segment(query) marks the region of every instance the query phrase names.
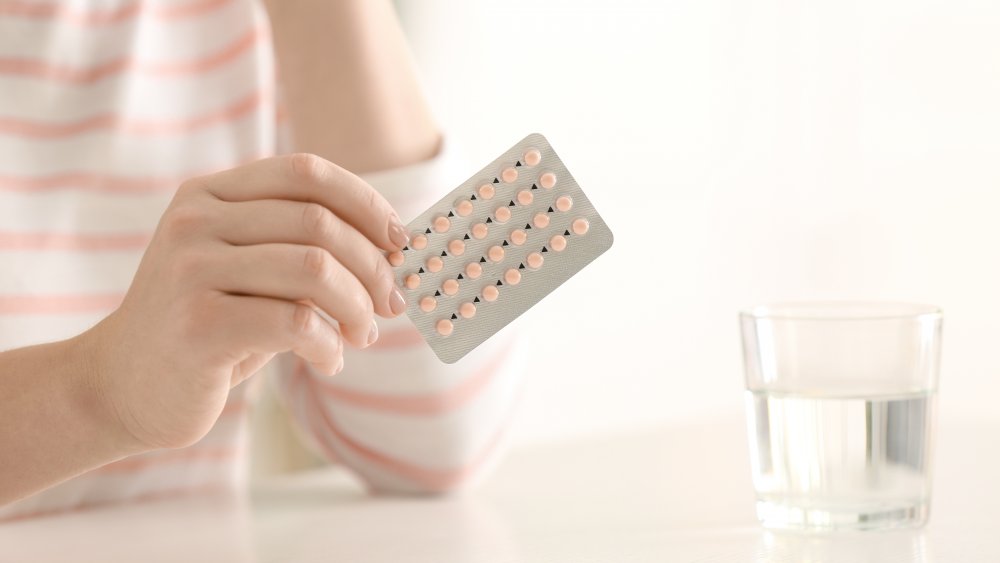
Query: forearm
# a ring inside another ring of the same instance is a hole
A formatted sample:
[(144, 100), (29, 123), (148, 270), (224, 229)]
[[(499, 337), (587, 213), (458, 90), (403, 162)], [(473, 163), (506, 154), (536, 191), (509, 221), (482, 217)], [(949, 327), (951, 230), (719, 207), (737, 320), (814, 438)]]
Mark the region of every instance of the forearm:
[(291, 124), (295, 150), (315, 153), (358, 173), (387, 169), (425, 160), (437, 152), (440, 136), (419, 86), (412, 60), (395, 12), (388, 0), (268, 0), (266, 4), (271, 20), (282, 88)]
[(140, 451), (138, 447), (105, 406), (92, 367), (96, 352), (87, 337), (78, 337), (70, 340), (8, 351), (0, 354), (0, 505), (29, 495), (91, 469)]

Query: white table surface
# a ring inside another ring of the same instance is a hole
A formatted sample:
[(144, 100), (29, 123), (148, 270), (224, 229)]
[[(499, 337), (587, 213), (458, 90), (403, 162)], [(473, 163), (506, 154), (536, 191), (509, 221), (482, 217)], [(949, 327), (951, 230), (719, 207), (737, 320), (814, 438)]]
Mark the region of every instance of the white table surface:
[(713, 563), (752, 562), (1000, 562), (1000, 555), (999, 424), (947, 423), (940, 427), (935, 462), (935, 485), (931, 522), (922, 530), (814, 535), (765, 533), (755, 522), (743, 421), (733, 419), (514, 451), (488, 480), (475, 490), (447, 498), (404, 498), (368, 497), (342, 470), (323, 470), (272, 479), (257, 487), (249, 498), (203, 498), (139, 504), (0, 525), (0, 561), (165, 561), (262, 562), (296, 561), (480, 563), (519, 562), (615, 562), (654, 561)]

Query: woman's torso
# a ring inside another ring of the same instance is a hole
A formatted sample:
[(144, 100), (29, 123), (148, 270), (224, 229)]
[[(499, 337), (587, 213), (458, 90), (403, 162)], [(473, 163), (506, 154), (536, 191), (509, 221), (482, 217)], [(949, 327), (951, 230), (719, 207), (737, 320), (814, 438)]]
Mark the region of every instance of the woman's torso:
[[(275, 82), (266, 15), (253, 0), (146, 0), (64, 1), (0, 0), (0, 265), (0, 350), (67, 338), (86, 330), (113, 310), (122, 299), (159, 218), (179, 183), (188, 178), (273, 154), (275, 141)], [(119, 461), (0, 510), (0, 518), (47, 512), (132, 499), (165, 496), (187, 491), (231, 487), (240, 483), (246, 394), (238, 387), (218, 424), (202, 442), (185, 450), (159, 452)]]

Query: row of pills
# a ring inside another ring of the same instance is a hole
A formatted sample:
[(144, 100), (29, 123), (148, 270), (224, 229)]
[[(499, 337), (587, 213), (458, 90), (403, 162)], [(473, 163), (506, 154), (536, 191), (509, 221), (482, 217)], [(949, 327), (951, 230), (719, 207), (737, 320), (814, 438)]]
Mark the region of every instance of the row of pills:
[[(451, 255), (460, 256), (465, 253), (465, 241), (471, 237), (478, 240), (485, 239), (489, 232), (489, 226), (485, 223), (475, 223), (470, 227), (469, 232), (465, 234), (464, 239), (454, 239), (448, 242), (446, 252)], [(526, 229), (534, 228), (543, 229), (549, 227), (550, 219), (546, 211), (534, 214), (531, 223), (525, 225)], [(568, 196), (559, 196), (553, 207), (560, 212), (566, 212), (572, 210), (572, 199)], [(411, 247), (416, 250), (423, 250), (427, 244), (426, 234), (422, 233), (412, 235), (410, 244), (407, 250)], [(398, 267), (404, 264), (406, 259), (404, 252), (396, 251), (388, 254), (388, 260), (393, 267)], [(509, 234), (510, 241), (516, 245), (523, 245), (527, 238), (527, 233), (521, 229), (516, 229)], [(442, 264), (439, 257), (432, 257), (427, 260), (426, 268), (432, 272), (440, 271)], [(489, 251), (499, 256), (495, 260), (491, 254), (491, 260), (498, 263), (503, 257), (501, 248), (494, 246)], [(498, 222), (504, 223), (510, 219), (510, 212), (504, 207), (499, 209), (497, 215), (501, 215), (500, 210), (506, 211), (503, 220), (498, 219)], [(549, 207), (548, 213), (553, 212), (553, 208)], [(578, 228), (574, 222), (574, 231)], [(448, 220), (443, 216), (438, 218)]]
[[(497, 222), (503, 224), (511, 219), (512, 213), (509, 208), (515, 205), (527, 206), (533, 203), (534, 197), (531, 191), (536, 188), (520, 190), (508, 204), (497, 207), (485, 223), (478, 223), (473, 226), (473, 233), (476, 238), (480, 239), (485, 237), (488, 229), (487, 223)], [(415, 234), (413, 238), (420, 242), (412, 248), (421, 249), (427, 244), (425, 234), (435, 233), (443, 234), (449, 231), (452, 225), (451, 218), (456, 214), (464, 217), (470, 215), (472, 204), (470, 200), (461, 200), (455, 204), (455, 210), (446, 215), (437, 216), (425, 233)], [(565, 213), (573, 208), (573, 200), (569, 195), (558, 196), (554, 204), (554, 208)], [(537, 214), (533, 217), (537, 220), (545, 215)], [(554, 211), (551, 206), (549, 212)]]
[[(468, 262), (464, 269), (465, 278), (476, 279), (480, 277), (482, 273), (481, 263), (488, 261), (492, 263), (500, 263), (504, 258), (506, 253), (503, 247), (508, 244), (506, 239), (501, 244), (490, 247), (484, 256), (480, 257), (479, 262)], [(407, 289), (414, 290), (420, 287), (421, 281), (420, 275), (426, 271), (432, 273), (437, 273), (445, 266), (441, 256), (431, 256), (426, 260), (425, 265), (415, 273), (408, 274), (403, 281), (404, 285)], [(563, 235), (556, 235), (550, 238), (548, 247), (559, 253), (566, 248), (566, 241), (565, 236), (571, 232), (567, 230)], [(577, 218), (572, 222), (571, 229), (574, 234), (583, 235), (589, 230), (589, 222), (583, 218)], [(523, 245), (527, 238), (527, 233), (519, 229), (512, 232), (509, 238), (514, 245)], [(460, 255), (464, 253), (464, 244), (461, 252), (452, 252), (453, 255)], [(457, 286), (455, 291), (449, 292), (446, 287), (445, 293), (452, 296), (457, 290)], [(526, 258), (530, 261), (537, 253), (532, 253)], [(403, 264), (400, 262), (392, 265), (397, 266)]]

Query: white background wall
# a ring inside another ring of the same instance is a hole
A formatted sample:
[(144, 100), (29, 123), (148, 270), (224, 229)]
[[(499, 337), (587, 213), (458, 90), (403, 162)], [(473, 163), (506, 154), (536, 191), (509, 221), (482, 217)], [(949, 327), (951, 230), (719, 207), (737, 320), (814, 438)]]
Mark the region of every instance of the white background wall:
[(616, 247), (513, 325), (527, 336), (533, 368), (515, 436), (521, 442), (643, 425), (709, 413), (740, 412), (742, 373), (736, 316), (738, 308), (772, 300), (847, 298), (910, 300), (942, 305), (946, 313), (942, 416), (995, 416), (1000, 410), (1000, 59), (1000, 5), (994, 1), (644, 0), (508, 0), (503, 2), (422, 0), (402, 3), (401, 9), (439, 119), (468, 155), (470, 173), (530, 131), (545, 133), (616, 233)]

